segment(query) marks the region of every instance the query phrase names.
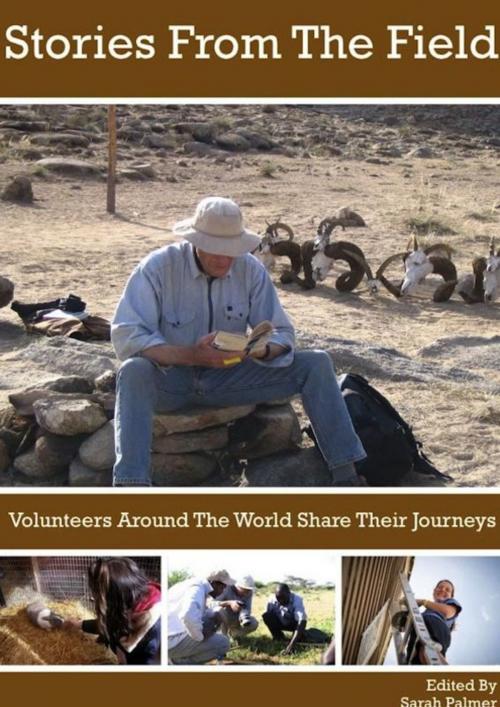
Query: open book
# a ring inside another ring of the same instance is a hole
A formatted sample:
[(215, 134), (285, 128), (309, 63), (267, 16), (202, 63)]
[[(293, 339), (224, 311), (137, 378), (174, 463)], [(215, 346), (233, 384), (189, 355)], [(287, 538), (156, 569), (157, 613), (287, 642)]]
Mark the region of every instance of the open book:
[(274, 329), (271, 321), (262, 321), (248, 334), (238, 334), (222, 331), (218, 331), (212, 345), (221, 350), (243, 352), (250, 355), (262, 355)]

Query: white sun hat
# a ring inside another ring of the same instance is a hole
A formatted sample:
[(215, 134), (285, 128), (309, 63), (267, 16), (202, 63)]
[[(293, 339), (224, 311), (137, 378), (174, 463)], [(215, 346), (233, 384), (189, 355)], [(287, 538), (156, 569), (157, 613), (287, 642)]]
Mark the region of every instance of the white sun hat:
[(261, 239), (258, 235), (244, 228), (242, 214), (238, 205), (230, 199), (219, 197), (205, 197), (197, 206), (194, 216), (175, 223), (173, 227), (173, 233), (184, 238), (200, 249), (210, 254), (236, 257), (255, 250), (260, 243)]
[(255, 581), (251, 575), (247, 575), (242, 577), (236, 581), (236, 586), (240, 588), (255, 591)]
[(227, 571), (223, 569), (219, 570), (215, 570), (209, 573), (207, 577), (208, 582), (212, 583), (215, 582), (219, 582), (231, 586), (235, 584), (235, 580), (231, 577)]

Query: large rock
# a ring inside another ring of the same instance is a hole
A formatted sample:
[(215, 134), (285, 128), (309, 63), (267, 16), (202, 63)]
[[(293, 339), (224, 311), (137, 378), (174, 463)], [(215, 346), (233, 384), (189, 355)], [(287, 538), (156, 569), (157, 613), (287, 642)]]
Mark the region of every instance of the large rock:
[(233, 152), (245, 152), (249, 150), (251, 146), (249, 141), (246, 138), (239, 134), (234, 132), (229, 132), (218, 136), (215, 141), (219, 147), (225, 150)]
[(154, 453), (151, 460), (152, 476), (153, 484), (159, 486), (195, 486), (209, 478), (213, 473), (218, 465), (215, 458), (202, 454), (163, 455)]
[(187, 122), (183, 123), (178, 123), (173, 126), (177, 132), (191, 135), (195, 141), (209, 144), (213, 142), (216, 132), (216, 127), (213, 123), (195, 122)]
[(49, 126), (48, 122), (43, 121), (29, 120), (6, 120), (0, 122), (0, 128), (8, 128), (16, 130), (23, 132), (45, 132)]
[(28, 451), (16, 457), (14, 461), (14, 468), (22, 473), (29, 478), (37, 481), (40, 480), (47, 480), (59, 474), (60, 470), (59, 468), (48, 467), (43, 463), (40, 460), (36, 454), (34, 447)]
[(31, 143), (46, 146), (50, 145), (61, 144), (70, 147), (78, 147), (87, 148), (91, 141), (86, 137), (77, 133), (39, 133), (41, 134), (36, 134), (31, 137)]
[(331, 475), (318, 451), (314, 448), (308, 448), (296, 453), (281, 453), (251, 462), (246, 471), (241, 485), (253, 487), (320, 487), (331, 486)]
[(23, 391), (19, 393), (14, 393), (9, 395), (9, 400), (15, 408), (18, 415), (25, 416), (31, 416), (35, 414), (34, 409), (34, 404), (39, 401), (56, 401), (87, 400), (100, 403), (99, 398), (105, 394), (98, 394), (92, 395), (76, 393), (61, 393), (44, 388), (36, 389)]
[(77, 456), (71, 463), (69, 473), (69, 485), (73, 487), (104, 487), (112, 485), (112, 470), (110, 469), (103, 471), (97, 471), (84, 465)]
[(114, 421), (110, 420), (82, 443), (79, 452), (80, 459), (84, 465), (94, 470), (101, 471), (112, 468), (115, 462), (114, 431)]
[(183, 147), (184, 151), (188, 154), (192, 154), (198, 157), (203, 157), (212, 156), (218, 152), (211, 147), (211, 146), (202, 142), (194, 141), (187, 141)]
[(1, 196), (2, 200), (24, 204), (29, 204), (33, 203), (34, 198), (31, 180), (28, 177), (20, 175), (13, 178), (4, 189)]
[(228, 442), (228, 426), (219, 426), (217, 427), (212, 427), (199, 431), (173, 434), (154, 439), (152, 447), (153, 452), (165, 454), (177, 454), (207, 450), (214, 450), (224, 448)]
[(243, 406), (212, 408), (208, 408), (202, 407), (182, 410), (171, 413), (156, 415), (154, 420), (153, 435), (155, 438), (170, 434), (177, 432), (184, 432), (202, 429), (227, 423), (245, 416), (249, 414), (255, 409), (255, 405), (241, 405)]
[(82, 160), (58, 157), (51, 157), (49, 158), (44, 158), (35, 162), (35, 168), (41, 168), (59, 174), (70, 177), (88, 177), (101, 178), (101, 169), (95, 164)]
[(253, 414), (242, 420), (237, 421), (230, 430), (231, 443), (228, 451), (233, 455), (251, 459), (255, 459), (286, 450), (297, 449), (301, 442), (302, 436), (299, 422), (296, 413), (290, 404), (280, 406), (268, 407), (259, 407)]
[(46, 432), (39, 437), (35, 444), (35, 454), (42, 465), (46, 468), (62, 471), (68, 469), (70, 463), (78, 452), (78, 448), (84, 440), (83, 436), (70, 437), (61, 435), (56, 435)]
[(5, 306), (9, 304), (13, 297), (14, 291), (14, 283), (7, 278), (0, 276), (0, 308)]
[(96, 377), (94, 383), (95, 389), (100, 392), (107, 393), (114, 393), (116, 389), (116, 371), (106, 371), (106, 372)]
[(101, 406), (96, 403), (87, 400), (69, 399), (56, 399), (54, 400), (39, 400), (33, 404), (34, 413), (38, 424), (44, 429), (55, 434), (69, 436), (93, 433), (107, 422), (107, 418)]
[(244, 128), (239, 128), (237, 134), (245, 139), (249, 144), (251, 148), (264, 151), (272, 150), (277, 144), (268, 136), (256, 131)]
[(118, 367), (110, 342), (91, 343), (79, 341), (65, 337), (39, 337), (27, 346), (12, 353), (8, 359), (12, 361), (27, 362), (31, 370), (36, 369), (46, 372), (50, 371), (55, 375), (77, 375), (92, 380), (107, 371), (114, 371)]

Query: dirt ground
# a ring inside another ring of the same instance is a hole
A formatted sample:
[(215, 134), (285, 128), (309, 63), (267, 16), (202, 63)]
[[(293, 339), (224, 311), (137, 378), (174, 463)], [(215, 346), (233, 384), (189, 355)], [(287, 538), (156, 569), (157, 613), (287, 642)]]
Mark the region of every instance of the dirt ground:
[[(168, 229), (177, 220), (190, 215), (199, 199), (209, 194), (229, 196), (242, 205), (247, 226), (262, 234), (266, 221), (279, 217), (294, 229), (298, 242), (314, 236), (318, 220), (347, 205), (365, 217), (368, 228), (347, 230), (341, 237), (359, 244), (374, 270), (386, 256), (405, 249), (409, 235), (408, 218), (434, 218), (457, 232), (444, 238), (456, 249), (455, 262), (460, 273), (468, 271), (474, 255), (486, 255), (490, 236), (498, 232), (499, 217), (500, 157), (494, 152), (472, 152), (467, 159), (442, 150), (439, 158), (382, 160), (382, 164), (332, 156), (235, 155), (227, 162), (187, 157), (179, 165), (179, 154), (169, 153), (160, 161), (152, 161), (160, 179), (143, 182), (122, 181), (117, 188), (117, 216), (106, 215), (106, 182), (56, 177), (34, 179), (35, 205), (23, 206), (0, 201), (0, 274), (16, 282), (16, 298), (28, 302), (75, 293), (87, 301), (89, 312), (110, 318), (131, 269), (150, 251), (174, 240)], [(279, 273), (273, 273), (282, 303), (293, 319), (300, 337), (321, 347), (329, 336), (393, 348), (411, 357), (443, 337), (492, 337), (500, 333), (500, 304), (467, 306), (456, 294), (447, 304), (432, 303), (430, 283), (409, 299), (398, 301), (385, 291), (371, 296), (365, 284), (351, 294), (335, 291), (333, 275), (311, 292), (279, 284)], [(463, 383), (442, 381), (434, 385), (389, 380), (375, 382), (408, 419), (437, 466), (454, 477), (457, 486), (495, 486), (500, 484), (500, 400), (492, 387), (500, 385), (499, 368), (480, 372), (492, 383), (491, 391)], [(2, 404), (10, 391), (34, 383), (31, 368), (12, 361), (12, 352), (28, 343), (16, 314), (7, 307), (0, 311), (0, 355), (3, 388), (0, 393)], [(24, 166), (7, 154), (0, 166), (0, 187)], [(176, 181), (166, 181), (172, 174), (183, 175)]]

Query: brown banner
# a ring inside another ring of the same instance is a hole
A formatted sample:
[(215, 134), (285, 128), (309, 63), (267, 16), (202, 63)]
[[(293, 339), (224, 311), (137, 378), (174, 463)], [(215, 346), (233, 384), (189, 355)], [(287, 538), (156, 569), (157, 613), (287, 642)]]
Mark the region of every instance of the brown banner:
[(0, 674), (0, 688), (4, 698), (15, 700), (17, 704), (32, 704), (54, 707), (88, 707), (89, 703), (129, 706), (136, 707), (151, 695), (158, 704), (179, 700), (184, 704), (206, 704), (212, 699), (231, 701), (242, 707), (253, 707), (257, 704), (267, 705), (274, 701), (292, 707), (300, 707), (313, 699), (344, 704), (354, 707), (371, 704), (387, 707), (496, 707), (498, 703), (498, 673), (447, 673), (445, 678), (443, 673), (363, 673), (351, 674), (326, 672), (310, 674), (300, 673), (199, 673), (195, 676), (182, 674), (124, 674), (120, 669), (118, 674), (34, 673), (18, 674)]
[(186, 548), (245, 548), (462, 549), (497, 549), (500, 545), (498, 512), (500, 507), (498, 494), (458, 495), (454, 494), (414, 495), (403, 494), (379, 495), (330, 494), (296, 495), (289, 494), (271, 495), (212, 495), (192, 494), (173, 495), (155, 494), (0, 495), (0, 549), (135, 548), (139, 549)]
[(9, 97), (287, 97), (334, 97), (499, 96), (498, 77), (500, 33), (500, 6), (480, 0), (473, 3), (462, 0), (440, 4), (430, 0), (407, 4), (394, 0), (357, 3), (333, 3), (322, 0), (290, 0), (285, 5), (267, 0), (255, 0), (250, 4), (221, 0), (186, 3), (157, 3), (147, 0), (139, 5), (93, 0), (78, 4), (51, 0), (26, 0), (21, 5), (3, 2), (0, 11), (0, 96)]

